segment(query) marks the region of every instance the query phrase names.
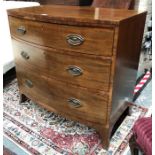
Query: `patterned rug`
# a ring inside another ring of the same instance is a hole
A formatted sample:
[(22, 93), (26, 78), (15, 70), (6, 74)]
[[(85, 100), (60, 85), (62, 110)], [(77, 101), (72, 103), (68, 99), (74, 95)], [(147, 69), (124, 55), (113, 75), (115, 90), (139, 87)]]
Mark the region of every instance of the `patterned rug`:
[(30, 100), (19, 104), (19, 92), (16, 78), (4, 88), (4, 97), (3, 106), (4, 110), (3, 121), (4, 135), (12, 140), (23, 148), (23, 150), (28, 151), (30, 154), (37, 155), (88, 155), (106, 154), (113, 155), (111, 154), (121, 155), (124, 151), (128, 144), (128, 141), (131, 135), (131, 129), (135, 121), (140, 117), (144, 116), (147, 111), (147, 109), (140, 107), (131, 105), (131, 116), (127, 116), (124, 120), (111, 139), (109, 148), (108, 153), (103, 149), (99, 135), (96, 133), (95, 129), (86, 126), (77, 122), (74, 122), (54, 113), (48, 111)]

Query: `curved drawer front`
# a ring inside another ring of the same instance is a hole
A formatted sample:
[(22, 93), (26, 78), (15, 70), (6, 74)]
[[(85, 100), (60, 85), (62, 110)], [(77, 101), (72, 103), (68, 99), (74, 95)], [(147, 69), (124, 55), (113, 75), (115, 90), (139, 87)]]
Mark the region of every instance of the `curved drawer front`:
[(40, 104), (49, 107), (49, 111), (51, 107), (55, 111), (70, 118), (81, 121), (82, 120), (87, 122), (87, 121), (95, 123), (99, 123), (103, 124), (106, 123), (106, 116), (108, 101), (108, 95), (105, 95), (100, 92), (90, 91), (89, 90), (78, 87), (71, 85), (63, 84), (65, 83), (52, 79), (50, 79), (43, 75), (37, 76), (37, 75), (34, 70), (32, 70), (29, 68), (24, 68), (23, 70), (23, 67), (18, 65), (17, 68), (17, 73), (20, 90), (28, 97), (35, 101), (35, 102), (42, 103)]
[(13, 44), (15, 55), (16, 64), (21, 65), (24, 67), (29, 66), (30, 66), (41, 72), (45, 74), (50, 78), (50, 77), (55, 78), (61, 81), (83, 87), (100, 90), (107, 91), (109, 90), (109, 82), (111, 67), (111, 60), (102, 57), (96, 56), (84, 55), (76, 53), (72, 53), (68, 54), (55, 51), (52, 51), (52, 49), (46, 48), (39, 48), (26, 43), (20, 42), (13, 40)]
[(27, 20), (20, 19), (12, 17), (9, 16), (10, 27), (12, 35), (18, 38), (44, 46), (51, 47), (58, 49), (68, 50), (82, 53), (86, 53), (90, 54), (99, 55), (111, 56), (112, 54), (112, 49), (114, 32), (113, 29), (108, 28), (102, 29), (99, 28), (81, 27), (62, 25), (52, 24)]
[(16, 39), (12, 39), (14, 56), (15, 60), (16, 66), (20, 65), (21, 67), (21, 65), (26, 68), (27, 66), (31, 66), (35, 68), (36, 70), (40, 70), (40, 72), (44, 72), (45, 71), (46, 73), (46, 69), (48, 72), (48, 66), (46, 61), (46, 57), (44, 53), (44, 50), (42, 50), (38, 48), (36, 48), (25, 42), (14, 40)]

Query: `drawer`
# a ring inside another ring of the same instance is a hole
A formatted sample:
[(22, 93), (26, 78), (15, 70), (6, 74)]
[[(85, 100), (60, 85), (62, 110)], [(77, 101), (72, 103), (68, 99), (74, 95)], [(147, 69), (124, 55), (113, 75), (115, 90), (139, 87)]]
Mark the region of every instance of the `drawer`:
[(73, 85), (66, 84), (56, 80), (47, 78), (45, 75), (39, 73), (39, 72), (32, 70), (29, 68), (22, 68), (24, 67), (18, 65), (16, 69), (17, 71), (18, 80), (20, 89), (22, 93), (23, 93), (28, 97), (44, 106), (49, 108), (49, 110), (54, 109), (54, 111), (66, 116), (67, 117), (72, 118), (75, 120), (85, 120), (85, 121), (104, 124), (106, 121), (107, 110), (108, 100), (108, 95), (104, 94), (101, 92), (91, 91), (87, 89), (77, 87)]
[[(109, 90), (110, 77), (111, 67), (111, 59), (99, 56), (88, 55), (76, 53), (63, 53), (55, 51), (50, 48), (39, 48), (26, 43), (20, 42), (13, 40), (13, 44), (15, 55), (16, 64), (21, 65), (25, 68), (28, 66), (30, 66), (41, 72), (45, 74), (50, 78), (55, 78), (61, 81), (79, 86), (88, 88), (93, 89), (107, 91)], [(23, 55), (24, 52), (27, 55), (28, 59), (26, 59)]]
[(112, 54), (113, 40), (114, 32), (112, 28), (101, 28), (82, 27), (52, 24), (48, 23), (38, 22), (11, 17), (9, 16), (10, 27), (12, 36), (37, 44), (58, 49), (66, 50), (96, 55), (100, 55), (111, 56)]

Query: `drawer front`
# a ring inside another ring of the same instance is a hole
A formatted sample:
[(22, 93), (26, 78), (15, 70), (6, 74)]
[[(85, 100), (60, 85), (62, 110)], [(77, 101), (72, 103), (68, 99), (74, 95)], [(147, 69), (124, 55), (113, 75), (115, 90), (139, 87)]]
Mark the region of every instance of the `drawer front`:
[[(45, 73), (49, 78), (52, 77), (64, 82), (73, 84), (79, 86), (88, 88), (92, 89), (108, 91), (109, 89), (109, 83), (111, 67), (111, 60), (104, 58), (100, 56), (96, 56), (74, 53), (70, 53), (68, 54), (55, 51), (54, 51), (49, 48), (39, 48), (26, 43), (20, 42), (13, 40), (13, 44), (15, 55), (16, 63), (17, 65), (21, 65), (24, 67), (30, 66), (41, 72)], [(28, 59), (26, 57), (27, 55)]]
[(43, 105), (48, 106), (51, 110), (51, 107), (55, 111), (67, 117), (72, 118), (75, 120), (83, 120), (95, 123), (100, 123), (102, 124), (106, 122), (108, 96), (103, 94), (100, 92), (93, 92), (86, 89), (80, 88), (72, 85), (68, 85), (53, 79), (49, 79), (44, 75), (37, 73), (38, 72), (30, 69), (32, 68), (22, 68), (22, 66), (17, 66), (17, 74), (19, 85), (21, 92), (34, 101), (42, 104)]
[(53, 24), (46, 23), (40, 22), (36, 22), (28, 20), (20, 19), (12, 17), (9, 17), (10, 26), (11, 32), (12, 35), (18, 38), (44, 46), (50, 47), (58, 49), (67, 50), (83, 53), (86, 53), (96, 55), (100, 55), (111, 56), (112, 54), (113, 39), (114, 33), (113, 29), (104, 28), (106, 29), (97, 28), (81, 27)]

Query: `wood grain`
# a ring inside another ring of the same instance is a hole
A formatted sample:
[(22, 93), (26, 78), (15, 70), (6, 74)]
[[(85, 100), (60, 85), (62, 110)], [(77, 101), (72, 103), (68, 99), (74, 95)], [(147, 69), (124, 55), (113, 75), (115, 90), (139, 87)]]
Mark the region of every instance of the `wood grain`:
[(44, 5), (46, 6), (31, 7), (27, 8), (11, 9), (7, 11), (8, 15), (20, 18), (33, 20), (35, 21), (39, 21), (53, 23), (69, 25), (74, 25), (94, 27), (111, 27), (118, 26), (120, 22), (124, 20), (145, 12), (143, 11), (132, 10), (118, 9), (97, 8), (91, 7), (86, 7), (70, 6), (50, 5)]
[[(76, 27), (64, 25), (58, 25), (45, 23), (37, 22), (9, 17), (10, 24), (11, 28), (11, 34), (16, 37), (39, 45), (46, 46), (62, 50), (66, 50), (89, 54), (100, 55), (111, 56), (112, 54), (113, 34), (113, 30), (111, 29), (103, 29), (84, 27)], [(84, 43), (80, 45), (75, 46), (71, 45), (67, 42), (66, 37), (71, 34), (76, 34), (81, 35), (84, 39)], [(18, 27), (21, 27), (19, 26), (24, 26), (26, 30), (26, 34), (22, 35), (17, 32)]]
[[(27, 96), (33, 100), (38, 101), (47, 105), (52, 108), (54, 108), (56, 112), (65, 116), (69, 116), (70, 119), (73, 119), (77, 121), (83, 120), (83, 122), (87, 122), (88, 121), (95, 124), (98, 123), (102, 124), (107, 122), (106, 121), (106, 115), (107, 107), (108, 95), (107, 95), (102, 92), (96, 92), (92, 90), (90, 91), (86, 88), (81, 88), (74, 86), (70, 84), (64, 83), (51, 78), (50, 79), (45, 75), (41, 74), (40, 76), (36, 76), (40, 73), (36, 74), (37, 71), (32, 69), (32, 68), (27, 67), (23, 69), (22, 65), (17, 65), (16, 69), (18, 78), (19, 86), (20, 90)], [(72, 97), (80, 100), (81, 104), (81, 107), (77, 108), (75, 108), (69, 104), (67, 100)], [(30, 80), (32, 82), (33, 86), (32, 88), (28, 87), (26, 84), (26, 80)]]
[[(109, 87), (110, 72), (111, 64), (111, 59), (109, 58), (98, 56), (88, 55), (84, 55), (76, 53), (70, 52), (69, 53), (57, 51), (53, 49), (49, 48), (45, 48), (40, 46), (36, 46), (26, 43), (27, 42), (18, 41), (14, 39), (13, 41), (13, 45), (15, 56), (15, 58), (17, 65), (22, 65), (23, 67), (24, 68), (28, 66), (32, 67), (37, 70), (38, 70), (38, 72), (46, 74), (49, 78), (51, 77), (59, 80), (79, 86), (83, 87), (97, 90), (108, 91)], [(77, 76), (73, 76), (72, 74), (68, 72), (67, 68), (71, 66), (80, 67), (82, 71), (82, 75)], [(29, 56), (29, 60), (25, 60), (21, 55), (22, 51), (26, 52)]]
[[(115, 77), (113, 80), (114, 86), (113, 84), (112, 107), (112, 114), (117, 113), (118, 109), (124, 105), (124, 101), (132, 102), (133, 97), (133, 93), (136, 82), (138, 66), (139, 64), (139, 60), (141, 48), (142, 39), (144, 30), (144, 25), (146, 17), (146, 14), (142, 14), (138, 16), (135, 16), (132, 20), (130, 19), (121, 23), (119, 28), (116, 40), (117, 45), (115, 50), (118, 51), (116, 56), (115, 73)], [(126, 40), (125, 42), (123, 41)]]

